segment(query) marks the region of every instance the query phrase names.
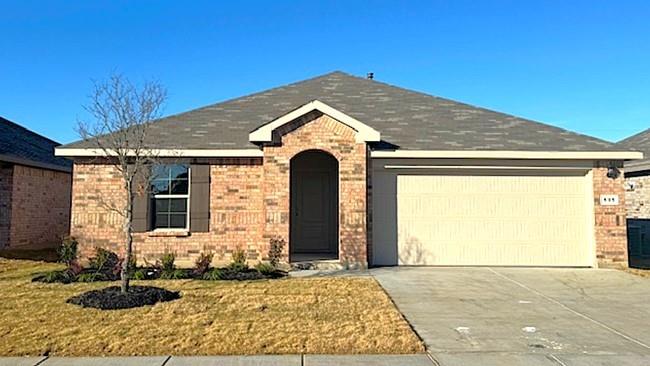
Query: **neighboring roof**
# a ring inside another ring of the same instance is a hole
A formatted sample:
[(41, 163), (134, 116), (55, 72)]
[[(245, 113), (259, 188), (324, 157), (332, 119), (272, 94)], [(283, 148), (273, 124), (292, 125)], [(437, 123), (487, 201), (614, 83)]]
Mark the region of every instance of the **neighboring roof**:
[[(610, 151), (614, 149), (613, 145), (605, 141), (544, 124), (481, 108), (397, 87), (376, 81), (357, 77), (341, 72), (334, 72), (325, 75), (160, 119), (153, 123), (148, 133), (150, 144), (160, 149), (253, 149), (257, 148), (248, 140), (250, 132), (316, 99), (380, 132), (383, 143), (376, 145), (374, 149), (383, 147), (398, 148), (404, 150), (453, 150), (572, 151)], [(92, 142), (78, 141), (62, 148), (94, 148)]]
[(72, 162), (64, 158), (54, 156), (54, 148), (61, 144), (29, 130), (19, 125), (4, 118), (0, 117), (0, 161), (5, 161), (13, 163), (38, 167), (42, 168), (66, 171), (71, 171)]
[[(637, 134), (624, 139), (615, 144), (618, 149), (622, 149), (643, 152), (645, 157), (650, 157), (650, 128)], [(644, 170), (650, 170), (650, 159), (645, 159), (641, 160), (637, 160), (625, 163), (625, 172), (634, 172)]]

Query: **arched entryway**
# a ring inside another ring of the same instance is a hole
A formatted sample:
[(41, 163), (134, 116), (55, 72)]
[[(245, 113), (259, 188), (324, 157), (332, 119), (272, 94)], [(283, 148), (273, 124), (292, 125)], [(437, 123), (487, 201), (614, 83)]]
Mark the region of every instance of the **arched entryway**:
[(290, 240), (289, 245), (290, 261), (294, 262), (307, 260), (338, 259), (338, 233), (339, 169), (337, 159), (328, 153), (318, 150), (308, 150), (298, 154), (290, 160)]

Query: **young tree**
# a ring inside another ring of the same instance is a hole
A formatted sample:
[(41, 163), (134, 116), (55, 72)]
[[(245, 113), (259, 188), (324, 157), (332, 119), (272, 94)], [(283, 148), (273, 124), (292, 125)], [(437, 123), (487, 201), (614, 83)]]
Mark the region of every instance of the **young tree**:
[(147, 81), (138, 87), (120, 75), (112, 75), (107, 81), (95, 82), (88, 105), (83, 107), (93, 118), (89, 121), (79, 121), (78, 132), (82, 139), (92, 144), (107, 162), (115, 167), (121, 176), (125, 200), (118, 203), (103, 201), (103, 205), (123, 218), (124, 245), (125, 253), (121, 269), (121, 292), (126, 293), (129, 288), (129, 266), (132, 256), (133, 230), (132, 224), (134, 199), (138, 195), (148, 194), (151, 166), (157, 161), (156, 150), (147, 143), (147, 132), (152, 121), (160, 117), (161, 110), (166, 98), (166, 90), (156, 81)]

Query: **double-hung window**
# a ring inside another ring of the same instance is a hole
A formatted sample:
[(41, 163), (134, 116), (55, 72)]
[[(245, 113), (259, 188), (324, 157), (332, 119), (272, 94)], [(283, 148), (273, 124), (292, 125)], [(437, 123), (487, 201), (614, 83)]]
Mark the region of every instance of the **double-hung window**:
[(153, 202), (153, 213), (152, 217), (154, 229), (189, 229), (189, 204), (190, 170), (188, 165), (180, 164), (169, 164), (165, 165), (157, 165), (153, 167), (151, 183), (151, 190)]

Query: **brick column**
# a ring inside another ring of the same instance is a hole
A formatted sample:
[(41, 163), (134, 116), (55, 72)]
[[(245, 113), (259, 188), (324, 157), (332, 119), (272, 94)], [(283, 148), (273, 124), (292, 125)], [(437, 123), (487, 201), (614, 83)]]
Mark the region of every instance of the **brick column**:
[[(626, 221), (626, 213), (624, 179), (621, 162), (616, 162), (616, 165), (620, 171), (620, 175), (615, 179), (607, 177), (608, 166), (609, 162), (598, 162), (592, 171), (593, 177), (595, 228), (596, 253), (599, 266), (605, 267), (610, 266), (628, 266)], [(600, 196), (605, 194), (610, 195), (618, 195), (620, 204), (612, 206), (605, 206), (600, 204)]]

